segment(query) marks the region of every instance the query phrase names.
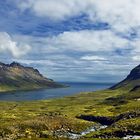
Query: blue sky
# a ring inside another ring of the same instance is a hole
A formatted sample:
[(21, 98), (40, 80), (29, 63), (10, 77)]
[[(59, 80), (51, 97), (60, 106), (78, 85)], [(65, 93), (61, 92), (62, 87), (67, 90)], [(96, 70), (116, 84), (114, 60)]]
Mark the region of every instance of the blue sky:
[(121, 80), (128, 74), (131, 69), (140, 63), (140, 8), (140, 0), (72, 0), (13, 0), (0, 0), (0, 59), (2, 62), (9, 63), (12, 61), (16, 61), (28, 66), (32, 66), (39, 69), (44, 75), (57, 81), (104, 82), (116, 82)]

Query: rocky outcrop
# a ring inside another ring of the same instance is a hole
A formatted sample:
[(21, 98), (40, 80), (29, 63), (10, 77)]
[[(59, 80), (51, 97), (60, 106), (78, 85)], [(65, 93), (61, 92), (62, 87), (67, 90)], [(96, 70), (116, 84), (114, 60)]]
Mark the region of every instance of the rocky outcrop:
[(139, 118), (140, 116), (140, 112), (138, 111), (134, 112), (129, 112), (121, 114), (117, 116), (110, 117), (100, 116), (87, 115), (83, 115), (77, 116), (77, 118), (82, 119), (89, 121), (91, 121), (99, 123), (102, 125), (107, 125), (108, 127), (106, 128), (112, 127), (113, 132), (112, 130), (111, 132), (109, 131), (102, 131), (102, 133), (95, 134), (91, 137), (94, 138), (106, 139), (113, 138), (124, 138), (128, 136), (134, 137), (138, 137), (139, 139), (140, 135), (140, 132), (138, 131), (136, 131), (132, 129), (128, 129), (125, 127), (120, 129), (120, 127), (117, 127), (116, 123), (120, 121), (125, 120), (136, 118)]
[(140, 117), (140, 112), (126, 112), (128, 113), (124, 113), (114, 117), (110, 117), (100, 116), (87, 115), (83, 115), (77, 116), (77, 118), (89, 121), (91, 121), (99, 123), (103, 125), (111, 125), (119, 121), (120, 120), (133, 118)]

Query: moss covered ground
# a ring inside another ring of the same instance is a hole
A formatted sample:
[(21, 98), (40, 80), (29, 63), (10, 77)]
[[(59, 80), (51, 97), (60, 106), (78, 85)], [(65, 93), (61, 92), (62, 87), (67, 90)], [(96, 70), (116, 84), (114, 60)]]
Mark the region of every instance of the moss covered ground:
[(25, 102), (0, 102), (0, 139), (5, 140), (63, 140), (67, 140), (71, 138), (66, 138), (57, 136), (57, 130), (65, 132), (72, 132), (79, 133), (91, 126), (99, 124), (97, 121), (88, 121), (84, 119), (76, 117), (83, 115), (97, 117), (105, 117), (113, 120), (113, 123), (105, 129), (90, 133), (78, 139), (84, 140), (88, 140), (112, 139), (120, 139), (123, 137), (120, 133), (127, 134), (131, 133), (139, 135), (140, 131), (140, 118), (139, 114), (140, 110), (140, 91), (135, 92), (131, 92), (119, 89), (120, 90), (106, 90), (94, 92), (86, 93), (81, 93), (74, 96), (56, 99), (50, 100), (35, 101)]

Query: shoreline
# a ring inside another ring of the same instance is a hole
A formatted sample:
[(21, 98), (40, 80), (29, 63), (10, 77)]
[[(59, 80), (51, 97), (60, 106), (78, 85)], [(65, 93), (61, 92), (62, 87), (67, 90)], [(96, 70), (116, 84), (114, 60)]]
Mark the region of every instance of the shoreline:
[(65, 86), (57, 88), (43, 88), (31, 90), (23, 90), (17, 91), (1, 92), (0, 95), (1, 95), (0, 97), (1, 101), (37, 101), (41, 100), (56, 99), (66, 97), (73, 96), (81, 93), (90, 92), (94, 92), (107, 89), (107, 88), (111, 86), (112, 84), (111, 85), (95, 84), (96, 85), (91, 84), (87, 85), (88, 84), (83, 84), (81, 85), (80, 83), (72, 84), (65, 83), (63, 84), (62, 82), (63, 86), (64, 84), (66, 85)]

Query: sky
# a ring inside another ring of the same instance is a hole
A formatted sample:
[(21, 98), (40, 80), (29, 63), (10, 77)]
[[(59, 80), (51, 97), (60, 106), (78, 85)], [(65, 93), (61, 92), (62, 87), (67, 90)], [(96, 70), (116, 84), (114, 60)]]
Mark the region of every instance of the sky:
[(118, 82), (128, 75), (131, 69), (140, 64), (140, 0), (13, 0), (0, 0), (0, 62), (10, 63), (14, 61), (18, 62), (26, 66), (31, 66), (38, 69), (44, 75), (57, 81), (98, 82)]

